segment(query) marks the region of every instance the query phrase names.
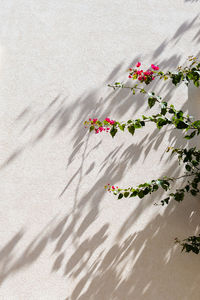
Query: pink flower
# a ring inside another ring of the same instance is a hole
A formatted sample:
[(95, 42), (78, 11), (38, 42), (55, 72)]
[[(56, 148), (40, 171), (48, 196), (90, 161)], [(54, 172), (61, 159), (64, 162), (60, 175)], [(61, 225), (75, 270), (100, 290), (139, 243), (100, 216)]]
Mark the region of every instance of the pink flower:
[(129, 67), (129, 71), (132, 71), (134, 69), (130, 68)]
[(136, 65), (136, 67), (140, 67), (141, 65), (141, 63), (139, 61)]
[(98, 119), (93, 119), (93, 123), (96, 123)]
[(99, 127), (99, 131), (101, 132), (105, 129), (103, 127)]
[(99, 129), (96, 129), (95, 132), (97, 135), (99, 133)]
[(110, 124), (112, 125), (116, 123), (115, 122), (114, 120), (110, 120)]
[(112, 185), (112, 189), (115, 189), (114, 185), (113, 187)]
[(109, 129), (111, 128), (107, 128), (107, 131), (111, 130)]
[(130, 75), (127, 77), (132, 78), (132, 76)]
[(159, 70), (159, 67), (154, 65), (155, 64), (151, 64), (151, 68), (154, 70)]
[(152, 80), (156, 79), (154, 78), (156, 77), (152, 77)]
[(141, 75), (142, 74), (142, 70), (138, 70), (140, 71), (137, 71), (137, 75)]
[(106, 120), (109, 124), (110, 121), (110, 118), (105, 118), (105, 122)]
[(89, 121), (91, 121), (91, 118), (89, 118)]
[(146, 80), (148, 78), (145, 76), (143, 76), (143, 80)]
[(141, 81), (143, 78), (143, 76), (139, 76), (138, 79), (139, 80)]
[(150, 72), (149, 71), (145, 71), (144, 74), (144, 75), (149, 76), (150, 74)]

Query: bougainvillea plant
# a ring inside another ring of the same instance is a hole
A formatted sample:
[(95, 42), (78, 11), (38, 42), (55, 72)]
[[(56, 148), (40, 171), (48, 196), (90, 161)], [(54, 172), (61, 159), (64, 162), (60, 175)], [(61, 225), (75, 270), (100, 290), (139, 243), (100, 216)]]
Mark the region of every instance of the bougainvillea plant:
[[(96, 118), (91, 118), (84, 122), (85, 127), (89, 127), (90, 132), (94, 132), (97, 134), (104, 132), (109, 133), (113, 138), (119, 130), (123, 131), (127, 130), (133, 136), (135, 131), (145, 126), (149, 123), (153, 123), (159, 129), (167, 125), (183, 131), (183, 138), (190, 140), (194, 137), (200, 134), (200, 120), (196, 120), (191, 116), (176, 108), (173, 104), (169, 105), (166, 100), (153, 92), (149, 92), (140, 84), (150, 85), (151, 82), (157, 79), (167, 81), (171, 80), (175, 86), (183, 82), (187, 85), (191, 82), (197, 89), (200, 85), (200, 61), (197, 57), (190, 56), (188, 59), (188, 65), (183, 67), (178, 67), (175, 72), (168, 71), (164, 72), (160, 70), (159, 66), (152, 64), (150, 68), (146, 70), (141, 69), (141, 64), (139, 61), (135, 67), (128, 70), (128, 77), (131, 82), (137, 80), (137, 84), (129, 85), (119, 82), (110, 85), (114, 90), (119, 89), (129, 89), (134, 96), (138, 92), (142, 93), (146, 96), (148, 105), (150, 109), (157, 104), (159, 113), (149, 116), (142, 115), (142, 118), (135, 119), (131, 119), (126, 122), (122, 122), (113, 120), (108, 117), (103, 120), (99, 120)], [(160, 189), (168, 193), (167, 197), (159, 201), (161, 205), (166, 205), (173, 200), (179, 202), (183, 201), (185, 194), (188, 193), (195, 197), (200, 191), (199, 187), (200, 179), (200, 150), (195, 147), (189, 148), (178, 148), (168, 147), (167, 151), (171, 151), (177, 156), (179, 163), (184, 165), (185, 171), (183, 175), (178, 177), (168, 177), (166, 176), (143, 183), (135, 187), (122, 188), (108, 184), (104, 187), (107, 191), (111, 192), (119, 199), (130, 197), (137, 197), (142, 198)], [(176, 238), (175, 242), (181, 245), (183, 251), (189, 252), (193, 252), (197, 254), (200, 252), (200, 235), (198, 236), (191, 236), (182, 241)], [(180, 178), (185, 180), (182, 187), (171, 192), (172, 184)]]

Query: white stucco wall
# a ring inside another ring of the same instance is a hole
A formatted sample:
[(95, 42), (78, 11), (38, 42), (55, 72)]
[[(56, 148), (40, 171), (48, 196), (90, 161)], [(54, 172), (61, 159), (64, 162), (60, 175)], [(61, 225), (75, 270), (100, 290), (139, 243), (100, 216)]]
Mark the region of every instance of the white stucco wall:
[[(177, 164), (164, 151), (169, 144), (183, 145), (182, 139), (178, 138), (175, 132), (162, 130), (158, 133), (154, 127), (138, 131), (132, 139), (129, 134), (119, 134), (113, 139), (108, 135), (88, 135), (82, 122), (90, 117), (110, 117), (121, 120), (139, 117), (147, 110), (142, 97), (131, 96), (125, 91), (113, 92), (106, 84), (126, 78), (128, 66), (140, 60), (147, 66), (151, 63), (159, 64), (161, 68), (171, 69), (185, 62), (187, 56), (199, 53), (200, 31), (200, 1), (163, 0), (113, 0), (0, 0), (0, 7), (0, 224), (0, 300), (146, 300), (200, 300), (200, 256), (180, 253), (180, 248), (174, 245), (174, 237), (183, 238), (199, 232), (199, 199), (190, 197), (181, 204), (172, 203), (166, 207), (154, 206), (153, 203), (161, 197), (159, 193), (141, 200), (135, 198), (117, 201), (112, 195), (104, 192), (104, 185), (108, 182), (122, 186), (134, 185), (167, 174), (178, 174)], [(171, 85), (158, 86), (153, 85), (152, 89), (172, 100), (179, 106), (198, 116), (200, 111), (197, 89), (188, 91), (186, 87), (174, 89)]]

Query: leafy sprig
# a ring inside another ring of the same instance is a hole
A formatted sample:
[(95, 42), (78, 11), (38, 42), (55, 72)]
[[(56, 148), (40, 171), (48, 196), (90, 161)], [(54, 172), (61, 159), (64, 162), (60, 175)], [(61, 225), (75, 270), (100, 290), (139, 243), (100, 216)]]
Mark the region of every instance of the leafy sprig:
[[(143, 94), (147, 95), (147, 102), (150, 109), (156, 104), (159, 106), (159, 113), (149, 116), (143, 116), (137, 119), (125, 122), (121, 122), (107, 118), (102, 121), (95, 119), (90, 119), (84, 122), (85, 127), (89, 127), (90, 132), (94, 131), (97, 133), (104, 131), (109, 132), (112, 137), (116, 135), (118, 130), (125, 131), (125, 128), (133, 136), (136, 129), (142, 128), (148, 123), (155, 123), (158, 129), (168, 125), (175, 129), (183, 130), (185, 134), (184, 138), (189, 140), (200, 134), (200, 120), (195, 120), (189, 115), (169, 104), (159, 96), (156, 96), (154, 92), (150, 93), (138, 84), (131, 86), (118, 82), (108, 86), (115, 90), (120, 88), (125, 89), (129, 89), (134, 96), (138, 91)], [(179, 202), (183, 201), (186, 193), (196, 196), (200, 191), (199, 187), (200, 181), (200, 151), (194, 147), (189, 149), (185, 148), (182, 149), (178, 148), (168, 147), (167, 152), (170, 151), (178, 156), (179, 163), (183, 163), (185, 169), (185, 173), (178, 177), (169, 177), (165, 176), (160, 179), (154, 179), (149, 182), (142, 183), (136, 187), (130, 187), (125, 189), (109, 185), (105, 185), (105, 189), (112, 193), (120, 199), (136, 197), (143, 198), (149, 194), (161, 189), (168, 193), (167, 197), (160, 201), (160, 205), (166, 205), (172, 200)], [(159, 67), (152, 64), (150, 69), (146, 71), (138, 69), (141, 65), (140, 61), (136, 65), (137, 69), (129, 68), (129, 78), (133, 80), (138, 80), (142, 83), (148, 85), (155, 79), (171, 80), (172, 84), (176, 86), (182, 82), (187, 85), (191, 82), (198, 88), (200, 84), (200, 61), (196, 57), (190, 56), (188, 59), (189, 65), (183, 67), (179, 66), (175, 72), (168, 71), (166, 72), (161, 71)], [(200, 235), (198, 236), (191, 236), (182, 241), (175, 239), (175, 242), (182, 246), (182, 251), (191, 252), (198, 254), (200, 251)], [(168, 191), (172, 189), (172, 185), (179, 179), (187, 179), (187, 181), (182, 187), (177, 189), (173, 193)]]
[(105, 120), (101, 121), (97, 119), (89, 119), (89, 121), (85, 121), (84, 124), (87, 128), (88, 126), (90, 131), (94, 131), (97, 133), (104, 131), (108, 131), (113, 138), (119, 130), (124, 131), (127, 129), (130, 134), (134, 135), (136, 129), (144, 127), (148, 123), (154, 123), (159, 130), (166, 125), (172, 125), (173, 128), (185, 130), (186, 133), (190, 130), (193, 130), (184, 136), (187, 139), (192, 139), (195, 135), (199, 135), (200, 131), (200, 120), (193, 121), (193, 117), (187, 114), (184, 114), (182, 110), (177, 110), (172, 104), (170, 105), (165, 101), (163, 101), (161, 97), (154, 94), (154, 92), (150, 93), (145, 91), (148, 95), (147, 101), (148, 103), (148, 107), (151, 109), (155, 104), (159, 104), (160, 111), (156, 114), (149, 116), (143, 116), (134, 120), (131, 119), (126, 122), (122, 122), (111, 120), (107, 117)]

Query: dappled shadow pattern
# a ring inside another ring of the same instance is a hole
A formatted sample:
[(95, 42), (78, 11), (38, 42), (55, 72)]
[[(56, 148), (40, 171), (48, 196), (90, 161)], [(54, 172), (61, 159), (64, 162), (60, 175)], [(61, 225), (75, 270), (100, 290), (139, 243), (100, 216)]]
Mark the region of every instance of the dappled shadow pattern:
[[(49, 244), (53, 244), (52, 262), (52, 272), (62, 271), (63, 276), (72, 279), (75, 284), (70, 297), (66, 300), (111, 300), (166, 299), (177, 300), (198, 299), (199, 264), (196, 256), (184, 256), (179, 254), (180, 250), (173, 245), (174, 234), (180, 234), (185, 222), (189, 224), (187, 229), (186, 236), (198, 229), (197, 224), (192, 222), (192, 216), (198, 215), (199, 207), (198, 199), (186, 201), (177, 210), (177, 205), (171, 204), (164, 210), (157, 206), (153, 208), (152, 204), (159, 200), (162, 194), (158, 193), (144, 200), (133, 199), (133, 210), (114, 237), (110, 248), (104, 244), (109, 238), (109, 233), (112, 225), (107, 222), (99, 224), (95, 232), (86, 238), (84, 234), (98, 219), (101, 201), (104, 195), (103, 186), (109, 181), (114, 184), (120, 181), (126, 173), (142, 158), (144, 163), (152, 149), (157, 150), (162, 142), (166, 140), (166, 131), (153, 128), (138, 141), (133, 141), (131, 145), (126, 146), (120, 141), (117, 147), (107, 153), (107, 157), (96, 166), (94, 161), (90, 162), (85, 170), (85, 163), (89, 156), (102, 146), (102, 140), (97, 139), (96, 145), (89, 147), (89, 135), (81, 123), (90, 116), (101, 118), (111, 115), (121, 119), (128, 113), (130, 117), (137, 117), (144, 105), (143, 96), (139, 95), (135, 98), (124, 90), (113, 91), (109, 90), (104, 97), (99, 99), (95, 89), (68, 104), (65, 95), (59, 95), (50, 102), (48, 106), (36, 116), (32, 114), (32, 107), (25, 108), (16, 119), (16, 124), (22, 124), (21, 133), (31, 130), (36, 124), (39, 128), (35, 135), (22, 146), (16, 149), (1, 166), (2, 169), (6, 168), (28, 148), (34, 146), (50, 134), (56, 137), (64, 130), (73, 128), (73, 134), (71, 140), (73, 144), (73, 149), (66, 163), (67, 169), (79, 158), (79, 166), (67, 177), (66, 184), (58, 197), (65, 199), (65, 193), (76, 181), (76, 188), (74, 198), (74, 205), (71, 211), (60, 219), (54, 219), (25, 248), (18, 257), (15, 250), (26, 233), (22, 228), (0, 251), (0, 282), (3, 283), (10, 275), (28, 267), (39, 258)], [(182, 24), (171, 39), (165, 39), (157, 49), (149, 55), (149, 60), (154, 59), (163, 69), (171, 69), (181, 61), (181, 55), (174, 55), (165, 60), (160, 59), (161, 54), (183, 37), (183, 33), (188, 31), (198, 23), (198, 17)], [(157, 86), (154, 82), (148, 89), (155, 90), (165, 98), (170, 100), (173, 94), (174, 89), (170, 83)], [(167, 141), (169, 145), (178, 146), (184, 146), (188, 143), (178, 135), (176, 130), (167, 130)], [(89, 176), (98, 167), (99, 176), (95, 178), (85, 195), (80, 196), (81, 185), (85, 177)], [(128, 67), (121, 62), (106, 79), (105, 83), (115, 81), (121, 69)], [(138, 222), (153, 209), (155, 209), (154, 218), (149, 218), (140, 231), (136, 230)], [(178, 175), (177, 162), (170, 164), (166, 173), (158, 176), (171, 174)], [(199, 42), (198, 27), (194, 37), (195, 44)], [(130, 63), (129, 67), (138, 61), (139, 57), (135, 57)], [(67, 249), (73, 245), (73, 253), (68, 254)], [(183, 110), (188, 109), (188, 102), (182, 105)], [(185, 276), (180, 276), (182, 267)], [(76, 115), (76, 119), (72, 118), (72, 113)], [(189, 103), (189, 109), (193, 109)], [(178, 274), (175, 268), (179, 268)]]

